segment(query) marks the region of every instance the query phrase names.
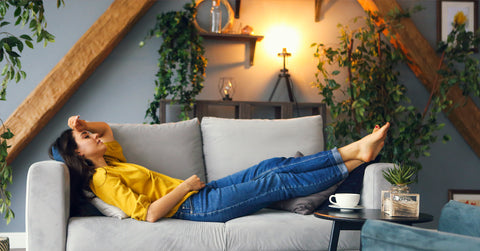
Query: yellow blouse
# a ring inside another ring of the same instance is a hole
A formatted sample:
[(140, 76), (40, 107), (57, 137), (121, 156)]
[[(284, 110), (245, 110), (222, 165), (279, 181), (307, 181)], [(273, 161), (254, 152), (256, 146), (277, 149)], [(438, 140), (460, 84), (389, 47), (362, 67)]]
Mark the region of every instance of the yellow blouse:
[[(183, 180), (172, 178), (167, 176), (150, 170), (144, 167), (134, 164), (126, 162), (121, 145), (116, 141), (105, 143), (107, 149), (104, 157), (107, 162), (108, 166), (97, 168), (90, 182), (90, 188), (97, 196), (105, 202), (119, 208), (132, 218), (144, 221), (146, 220), (147, 210), (151, 203), (170, 192), (184, 181)], [(195, 192), (190, 192), (164, 217), (169, 217), (173, 216), (184, 201)]]

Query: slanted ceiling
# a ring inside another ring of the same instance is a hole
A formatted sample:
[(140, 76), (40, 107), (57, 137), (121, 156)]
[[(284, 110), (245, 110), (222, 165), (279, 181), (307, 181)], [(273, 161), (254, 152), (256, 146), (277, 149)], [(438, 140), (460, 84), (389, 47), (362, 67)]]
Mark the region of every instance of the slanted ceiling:
[[(61, 108), (80, 86), (111, 52), (132, 27), (146, 12), (155, 2), (155, 0), (115, 0), (105, 12), (76, 43), (70, 50), (9, 117), (4, 124), (16, 134), (9, 142), (12, 146), (9, 150), (8, 163), (11, 163), (26, 146)], [(403, 20), (404, 29), (394, 30), (396, 40), (391, 42), (397, 45), (410, 55), (412, 62), (410, 66), (416, 75), (429, 90), (433, 87), (436, 71), (435, 66), (439, 65), (439, 59), (434, 50), (424, 38), (410, 19)], [(471, 100), (467, 100), (467, 106), (456, 108), (448, 117), (476, 153), (480, 156), (480, 134), (476, 134), (480, 129), (476, 122), (480, 120), (480, 110)], [(365, 10), (377, 11), (384, 16), (391, 9), (400, 7), (395, 0), (357, 0)], [(460, 90), (454, 90), (449, 94), (455, 101), (463, 98)]]

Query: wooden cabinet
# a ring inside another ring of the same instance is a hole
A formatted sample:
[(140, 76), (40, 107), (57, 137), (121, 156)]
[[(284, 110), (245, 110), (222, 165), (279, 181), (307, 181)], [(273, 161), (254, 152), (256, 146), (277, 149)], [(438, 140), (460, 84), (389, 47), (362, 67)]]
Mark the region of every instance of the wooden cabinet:
[[(245, 101), (225, 101), (203, 100), (197, 100), (194, 109), (194, 117), (201, 119), (206, 116), (211, 116), (213, 115), (210, 108), (215, 107), (230, 107), (233, 112), (230, 117), (241, 119), (247, 119), (260, 118), (254, 116), (253, 110), (256, 108), (271, 109), (273, 110), (275, 119), (284, 119), (296, 117), (296, 110), (306, 110), (308, 115), (322, 115), (324, 123), (326, 122), (326, 105), (323, 103), (305, 103), (283, 102), (267, 102)], [(162, 100), (160, 103), (159, 116), (161, 123), (166, 123), (166, 107), (172, 101), (168, 100)]]

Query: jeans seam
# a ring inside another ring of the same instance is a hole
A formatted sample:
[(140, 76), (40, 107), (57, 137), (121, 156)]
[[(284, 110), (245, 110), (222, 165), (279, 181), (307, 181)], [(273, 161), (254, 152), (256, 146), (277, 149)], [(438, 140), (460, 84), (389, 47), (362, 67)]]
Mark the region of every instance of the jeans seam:
[[(262, 177), (273, 171), (279, 170), (279, 169), (288, 167), (292, 165), (295, 165), (304, 163), (308, 161), (310, 161), (321, 158), (323, 156), (311, 156), (311, 157), (305, 160), (299, 162), (282, 165), (275, 168), (270, 169), (261, 173), (254, 178), (255, 179), (261, 178)], [(333, 154), (332, 155), (329, 151), (328, 158), (329, 162), (333, 162), (331, 160), (331, 157), (334, 157)], [(337, 166), (338, 164), (336, 161), (335, 157), (335, 163), (334, 163), (330, 166)], [(331, 155), (333, 156), (330, 156)]]

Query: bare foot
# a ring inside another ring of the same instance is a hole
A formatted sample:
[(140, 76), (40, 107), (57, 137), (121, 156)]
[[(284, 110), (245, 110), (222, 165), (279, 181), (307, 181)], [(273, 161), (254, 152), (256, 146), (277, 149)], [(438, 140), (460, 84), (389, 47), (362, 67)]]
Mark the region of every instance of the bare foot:
[(359, 148), (360, 150), (358, 155), (359, 159), (365, 162), (369, 162), (376, 158), (379, 153), (384, 145), (384, 141), (387, 135), (388, 130), (390, 126), (390, 124), (388, 121), (385, 125), (380, 128), (374, 128), (372, 134), (366, 136), (357, 142), (360, 144)]
[(385, 125), (380, 128), (375, 128), (372, 133), (366, 136), (359, 140), (339, 149), (338, 149), (341, 155), (344, 162), (351, 160), (359, 160), (364, 162), (368, 162), (376, 158), (380, 151), (384, 145), (384, 139), (386, 138), (388, 130), (390, 126), (389, 121)]

